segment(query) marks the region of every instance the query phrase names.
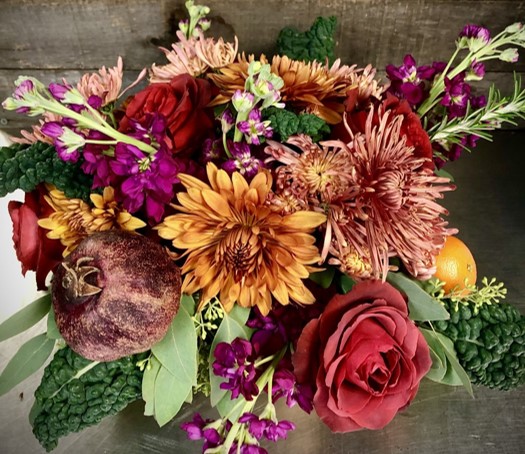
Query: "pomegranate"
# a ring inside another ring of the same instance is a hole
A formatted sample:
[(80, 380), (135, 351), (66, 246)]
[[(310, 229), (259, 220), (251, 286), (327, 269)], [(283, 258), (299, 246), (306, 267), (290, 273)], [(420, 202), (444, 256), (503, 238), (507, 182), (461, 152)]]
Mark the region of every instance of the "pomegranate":
[(74, 351), (88, 359), (98, 361), (112, 361), (124, 356), (145, 351), (162, 339), (179, 308), (181, 292), (181, 278), (179, 268), (175, 265), (161, 245), (143, 236), (125, 231), (113, 230), (93, 234), (84, 239), (74, 251), (63, 260), (56, 270), (52, 282), (52, 299), (57, 327), (66, 342)]

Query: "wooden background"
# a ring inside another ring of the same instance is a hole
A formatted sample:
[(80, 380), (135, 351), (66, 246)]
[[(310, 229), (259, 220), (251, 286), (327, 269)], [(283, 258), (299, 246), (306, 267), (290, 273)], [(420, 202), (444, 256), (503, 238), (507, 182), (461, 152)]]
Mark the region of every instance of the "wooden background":
[[(421, 64), (447, 59), (451, 54), (457, 34), (467, 22), (485, 25), (495, 34), (514, 21), (525, 21), (525, 0), (303, 0), (290, 1), (276, 0), (209, 0), (200, 2), (210, 6), (213, 23), (212, 34), (231, 38), (238, 35), (241, 51), (272, 54), (273, 44), (281, 28), (292, 25), (304, 31), (318, 15), (334, 15), (338, 17), (337, 36), (337, 54), (345, 63), (363, 65), (371, 63), (382, 71), (387, 63), (400, 64), (405, 53), (412, 53)], [(184, 15), (183, 0), (0, 0), (0, 100), (4, 99), (12, 92), (14, 80), (21, 74), (35, 76), (46, 82), (64, 77), (73, 83), (85, 72), (98, 69), (101, 65), (114, 66), (119, 55), (124, 58), (127, 80), (132, 80), (141, 69), (155, 62), (163, 65), (166, 61), (158, 46), (169, 47), (174, 40), (178, 21)], [(525, 58), (516, 65), (496, 61), (489, 65), (486, 80), (479, 87), (484, 90), (490, 82), (495, 82), (506, 93), (512, 85), (512, 71), (525, 72)], [(30, 123), (26, 117), (0, 111), (0, 128), (13, 134)]]

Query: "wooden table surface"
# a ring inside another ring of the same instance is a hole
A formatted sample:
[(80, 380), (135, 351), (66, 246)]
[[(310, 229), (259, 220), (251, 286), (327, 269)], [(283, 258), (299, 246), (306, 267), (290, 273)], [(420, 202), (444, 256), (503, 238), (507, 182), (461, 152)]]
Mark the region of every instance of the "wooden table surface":
[[(264, 446), (272, 453), (302, 454), (335, 453), (443, 453), (480, 454), (485, 453), (516, 454), (525, 452), (525, 388), (504, 392), (475, 387), (475, 399), (470, 398), (466, 391), (424, 380), (412, 405), (397, 416), (391, 424), (381, 431), (364, 431), (343, 435), (334, 435), (313, 415), (309, 416), (299, 410), (278, 406), (278, 417), (293, 420), (298, 427), (286, 441)], [(455, 176), (457, 190), (446, 195), (444, 204), (450, 209), (450, 224), (460, 229), (459, 235), (472, 249), (478, 265), (478, 276), (495, 277), (507, 283), (508, 300), (518, 305), (525, 314), (525, 176), (525, 132), (498, 132), (493, 143), (481, 143), (473, 153), (448, 166), (447, 170)], [(197, 442), (189, 442), (179, 426), (197, 411), (214, 418), (214, 413), (205, 400), (198, 398), (194, 404), (185, 406), (178, 417), (161, 429), (154, 420), (143, 416), (143, 402), (136, 402), (118, 415), (108, 418), (97, 426), (61, 439), (55, 453), (95, 454), (198, 453), (202, 446)], [(0, 399), (0, 453), (7, 454), (45, 453), (32, 434), (27, 415), (33, 403), (32, 394), (40, 379), (40, 373), (30, 378)], [(0, 343), (0, 366), (2, 369), (25, 335)]]

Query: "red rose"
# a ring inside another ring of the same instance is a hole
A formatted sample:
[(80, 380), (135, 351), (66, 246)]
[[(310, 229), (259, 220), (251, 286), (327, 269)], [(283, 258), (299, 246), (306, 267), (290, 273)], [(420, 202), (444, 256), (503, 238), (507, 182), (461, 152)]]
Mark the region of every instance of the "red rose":
[(408, 405), (416, 394), (421, 380), (431, 367), (429, 348), (420, 331), (408, 317), (407, 303), (402, 295), (389, 284), (378, 281), (364, 281), (357, 284), (348, 294), (334, 296), (320, 317), (309, 322), (300, 336), (293, 359), (295, 373), (299, 384), (315, 384), (316, 390), (313, 403), (316, 411), (325, 424), (334, 432), (346, 432), (358, 430), (362, 428), (379, 429), (387, 425), (399, 411)]
[(47, 216), (53, 211), (43, 197), (43, 193), (37, 190), (25, 194), (25, 202), (9, 201), (8, 209), (13, 225), (13, 240), (17, 258), (21, 262), (23, 276), (28, 270), (35, 271), (38, 290), (46, 290), (45, 280), (48, 274), (62, 259), (62, 254), (64, 247), (59, 241), (47, 238), (45, 229), (38, 226), (38, 220)]
[[(401, 136), (406, 136), (406, 144), (414, 148), (414, 154), (418, 157), (423, 157), (427, 159), (422, 166), (434, 171), (433, 153), (432, 146), (428, 134), (423, 127), (419, 117), (412, 109), (407, 101), (399, 98), (387, 92), (386, 99), (380, 104), (379, 109), (385, 112), (391, 111), (390, 118), (400, 115), (403, 116), (400, 132)], [(366, 120), (369, 114), (369, 110), (355, 110), (355, 103), (353, 100), (354, 96), (351, 90), (345, 103), (345, 107), (347, 113), (346, 120), (353, 133), (365, 133)], [(347, 143), (352, 139), (343, 122), (335, 126), (332, 137)], [(377, 126), (379, 123), (378, 107), (375, 108), (372, 126)]]
[(169, 83), (155, 83), (148, 86), (134, 96), (126, 107), (125, 114), (120, 123), (119, 128), (122, 132), (130, 131), (130, 120), (141, 122), (145, 120), (148, 115), (156, 113), (162, 114), (166, 119), (169, 135), (167, 139), (168, 145), (174, 152), (178, 153), (190, 151), (200, 144), (213, 127), (213, 110), (206, 107), (212, 98), (212, 89), (210, 84), (207, 80), (194, 78), (187, 74), (182, 74), (174, 77)]

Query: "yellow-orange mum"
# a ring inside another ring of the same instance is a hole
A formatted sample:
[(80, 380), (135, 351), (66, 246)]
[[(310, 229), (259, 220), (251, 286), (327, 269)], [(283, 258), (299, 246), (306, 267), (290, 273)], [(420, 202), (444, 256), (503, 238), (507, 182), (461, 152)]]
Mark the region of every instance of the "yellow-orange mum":
[[(308, 63), (291, 59), (285, 56), (274, 56), (271, 62), (271, 72), (277, 75), (283, 79), (284, 85), (281, 91), (282, 101), (298, 108), (314, 114), (331, 124), (339, 123), (342, 119), (343, 101), (349, 89), (357, 87), (357, 71), (355, 67), (341, 66), (338, 60), (331, 68), (319, 62), (312, 62)], [(230, 64), (207, 76), (222, 90), (219, 95), (212, 101), (211, 105), (218, 105), (229, 101), (236, 90), (243, 90), (248, 73), (249, 64), (256, 58), (252, 55), (247, 57), (243, 54), (238, 57), (238, 61)], [(261, 63), (267, 63), (267, 58), (263, 54), (260, 58)]]
[(46, 200), (55, 211), (47, 218), (43, 218), (37, 222), (43, 228), (50, 230), (46, 235), (52, 239), (58, 239), (66, 248), (62, 254), (66, 256), (73, 251), (80, 242), (88, 235), (95, 232), (113, 229), (119, 229), (131, 231), (146, 226), (143, 221), (134, 217), (118, 205), (114, 198), (114, 192), (113, 188), (108, 187), (104, 189), (103, 195), (91, 194), (90, 198), (94, 206), (92, 207), (81, 199), (68, 199), (62, 191), (51, 188)]
[(183, 291), (190, 294), (202, 289), (201, 307), (217, 295), (227, 312), (237, 303), (243, 307), (258, 306), (263, 314), (267, 314), (271, 308), (272, 296), (281, 304), (286, 305), (292, 300), (301, 304), (313, 304), (314, 298), (303, 282), (312, 270), (311, 265), (319, 260), (319, 253), (311, 232), (326, 220), (323, 214), (305, 211), (300, 211), (284, 216), (274, 212), (266, 203), (271, 190), (272, 178), (268, 172), (261, 172), (248, 184), (242, 175), (236, 172), (231, 177), (211, 163), (206, 167), (210, 186), (191, 176), (183, 174), (178, 176), (188, 192), (177, 194), (180, 205), (175, 207), (181, 212), (167, 217), (156, 227), (161, 237), (172, 241), (175, 248), (186, 250), (186, 258), (182, 271), (184, 275)]

